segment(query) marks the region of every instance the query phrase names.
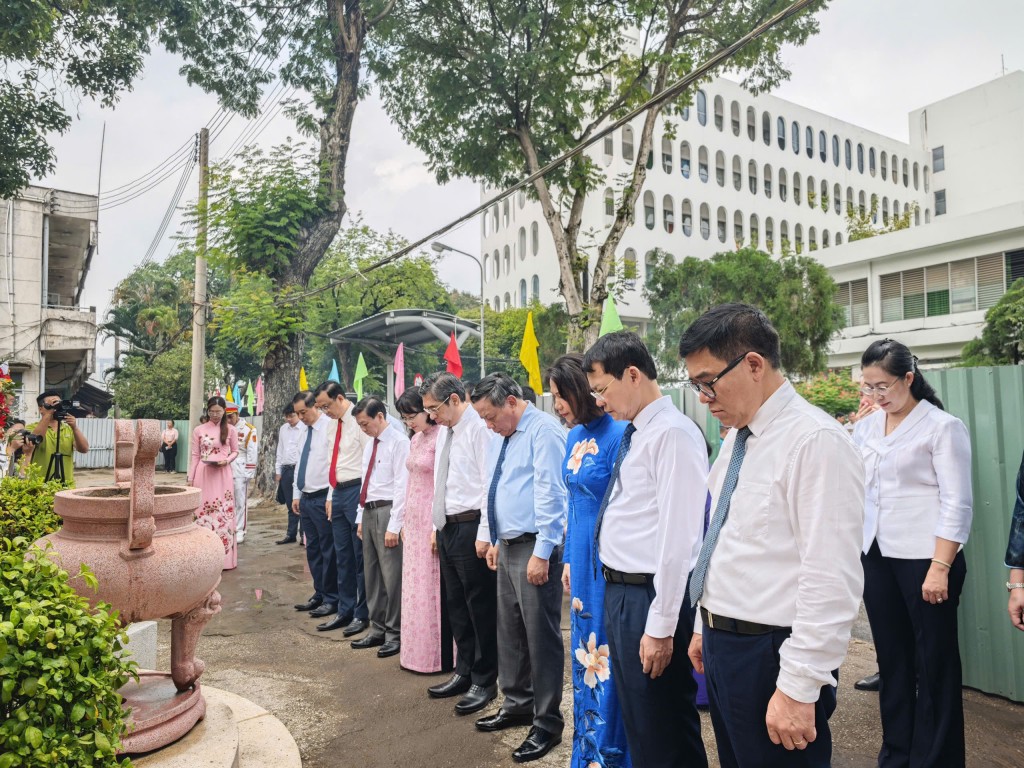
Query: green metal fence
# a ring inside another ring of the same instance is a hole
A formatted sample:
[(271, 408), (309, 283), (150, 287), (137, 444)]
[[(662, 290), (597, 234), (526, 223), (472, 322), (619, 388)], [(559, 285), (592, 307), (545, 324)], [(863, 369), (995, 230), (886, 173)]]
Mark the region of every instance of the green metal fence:
[(1015, 493), (1015, 481), (1024, 448), (1024, 366), (951, 369), (926, 373), (928, 380), (935, 386), (947, 410), (964, 421), (971, 436), (973, 461), (974, 516), (970, 539), (964, 548), (969, 572), (960, 606), (960, 642), (965, 686), (1024, 702), (1024, 635), (1010, 625), (1007, 610), (1005, 552)]

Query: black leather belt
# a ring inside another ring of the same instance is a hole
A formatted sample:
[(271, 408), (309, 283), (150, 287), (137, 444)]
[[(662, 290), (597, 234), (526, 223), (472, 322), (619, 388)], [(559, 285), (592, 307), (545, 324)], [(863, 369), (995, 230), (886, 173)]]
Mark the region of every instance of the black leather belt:
[(363, 506), (365, 510), (370, 510), (386, 506), (391, 506), (394, 502), (391, 500), (373, 500), (371, 501), (367, 501)]
[(287, 464), (281, 466), (281, 469), (292, 469), (294, 470), (296, 466), (295, 464)]
[(779, 630), (790, 631), (789, 627), (763, 624), (735, 619), (711, 613), (702, 606), (700, 612), (704, 625), (713, 629), (719, 630), (742, 635), (760, 635), (772, 633)]
[(470, 510), (468, 511), (446, 516), (446, 524), (458, 523), (477, 522), (480, 520), (481, 514), (480, 510)]
[(302, 498), (310, 499), (314, 499), (318, 498), (325, 497), (330, 489), (322, 489), (317, 491), (309, 492), (301, 492)]
[(510, 539), (501, 539), (502, 543), (508, 546), (529, 542), (533, 542), (536, 541), (537, 535), (536, 533), (525, 533)]
[(335, 490), (340, 490), (349, 488), (358, 485), (362, 482), (358, 479), (347, 480), (349, 481), (338, 482), (335, 487)]
[(621, 572), (602, 565), (602, 573), (604, 578), (607, 583), (618, 583), (628, 585), (645, 585), (653, 582), (654, 574), (634, 574)]

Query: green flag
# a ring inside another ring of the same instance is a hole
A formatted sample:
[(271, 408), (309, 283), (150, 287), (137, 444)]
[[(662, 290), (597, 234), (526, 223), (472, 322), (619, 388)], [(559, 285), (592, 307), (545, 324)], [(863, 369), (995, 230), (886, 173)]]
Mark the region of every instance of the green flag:
[(362, 353), (359, 353), (353, 380), (353, 387), (357, 397), (357, 401), (363, 399), (363, 379), (368, 376), (368, 371)]
[(610, 294), (605, 300), (602, 315), (602, 320), (599, 333), (599, 337), (603, 336), (611, 332), (623, 330), (624, 327), (619, 317), (614, 300)]

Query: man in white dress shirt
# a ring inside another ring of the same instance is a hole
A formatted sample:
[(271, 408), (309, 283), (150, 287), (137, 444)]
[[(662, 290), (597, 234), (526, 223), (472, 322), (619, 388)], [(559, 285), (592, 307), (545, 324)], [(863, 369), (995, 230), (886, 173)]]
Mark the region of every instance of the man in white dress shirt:
[(707, 761), (695, 699), (697, 688), (685, 650), (693, 625), (693, 610), (687, 598), (687, 580), (701, 546), (706, 498), (707, 452), (704, 438), (692, 420), (682, 414), (659, 388), (654, 360), (637, 333), (622, 331), (603, 335), (585, 354), (583, 367), (598, 405), (615, 418), (628, 422), (596, 522), (595, 549), (606, 586), (604, 607), (612, 670), (619, 695), (631, 757), (635, 768), (706, 768)]
[(299, 535), (299, 515), (291, 512), (295, 467), (298, 461), (306, 430), (295, 413), (293, 406), (289, 402), (283, 410), (284, 423), (280, 426), (275, 461), (275, 480), (278, 484), (276, 500), (286, 506), (287, 526), (285, 537), (274, 544), (296, 543)]
[(425, 410), (443, 429), (436, 446), (433, 521), (448, 614), (458, 653), (455, 673), (447, 682), (428, 688), (428, 693), (436, 699), (465, 694), (455, 707), (456, 714), (464, 715), (481, 710), (496, 697), (497, 662), (496, 573), (489, 569), (484, 559), (490, 547), (490, 535), (486, 517), (481, 516), (491, 479), (487, 458), (490, 442), (500, 439), (489, 430), (468, 399), (463, 383), (451, 373), (439, 372), (427, 377), (420, 390)]
[(363, 544), (363, 564), (370, 623), (370, 630), (366, 636), (352, 643), (353, 648), (367, 648), (380, 646), (376, 655), (382, 659), (400, 653), (402, 562), (402, 543), (400, 539), (405, 506), (408, 471), (406, 464), (411, 442), (405, 432), (390, 428), (385, 405), (376, 397), (367, 397), (357, 403), (352, 410), (359, 427), (371, 440), (364, 449), (362, 464), (363, 479), (360, 492), (357, 516), (357, 533)]
[(317, 626), (318, 631), (331, 631), (342, 628), (344, 637), (350, 637), (365, 630), (368, 625), (368, 611), (364, 578), (363, 545), (357, 534), (357, 522), (358, 504), (363, 474), (362, 458), (364, 448), (372, 441), (359, 427), (353, 413), (353, 405), (338, 382), (329, 381), (320, 385), (315, 392), (317, 407), (329, 417), (328, 441), (330, 446), (328, 464), (328, 479), (331, 490), (327, 497), (326, 512), (333, 549), (338, 600), (337, 615), (331, 620)]
[(780, 337), (761, 310), (742, 303), (715, 306), (687, 329), (679, 345), (691, 386), (721, 422), (732, 427), (710, 476), (713, 516), (692, 577), (690, 597), (701, 608), (689, 652), (695, 667), (707, 675), (710, 708), (722, 768), (767, 768), (771, 766), (830, 766), (831, 740), (828, 719), (835, 707), (837, 676), (859, 608), (863, 581), (860, 556), (864, 510), (864, 470), (861, 458), (841, 424), (800, 397), (780, 371)]
[(328, 438), (330, 420), (317, 409), (314, 394), (307, 390), (295, 395), (292, 402), (295, 412), (306, 427), (296, 468), (292, 507), (293, 512), (300, 515), (302, 528), (306, 537), (306, 554), (315, 592), (306, 603), (294, 605), (296, 610), (309, 612), (312, 617), (328, 616), (336, 612), (338, 599), (338, 583), (334, 557), (333, 539), (326, 513), (326, 504), (330, 488), (328, 473), (330, 444)]

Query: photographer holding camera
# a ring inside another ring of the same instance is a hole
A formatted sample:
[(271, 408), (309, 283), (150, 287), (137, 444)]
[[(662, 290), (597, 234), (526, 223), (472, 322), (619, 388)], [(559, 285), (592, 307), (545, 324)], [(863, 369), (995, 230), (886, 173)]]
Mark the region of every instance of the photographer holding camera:
[(73, 452), (88, 453), (89, 443), (77, 425), (77, 419), (71, 412), (74, 404), (61, 398), (60, 394), (53, 390), (48, 390), (37, 396), (37, 403), (40, 409), (41, 419), (31, 432), (43, 439), (38, 445), (31, 445), (26, 441), (25, 451), (31, 455), (31, 463), (40, 467), (43, 471), (46, 480), (59, 480), (69, 487), (74, 487), (73, 466)]

